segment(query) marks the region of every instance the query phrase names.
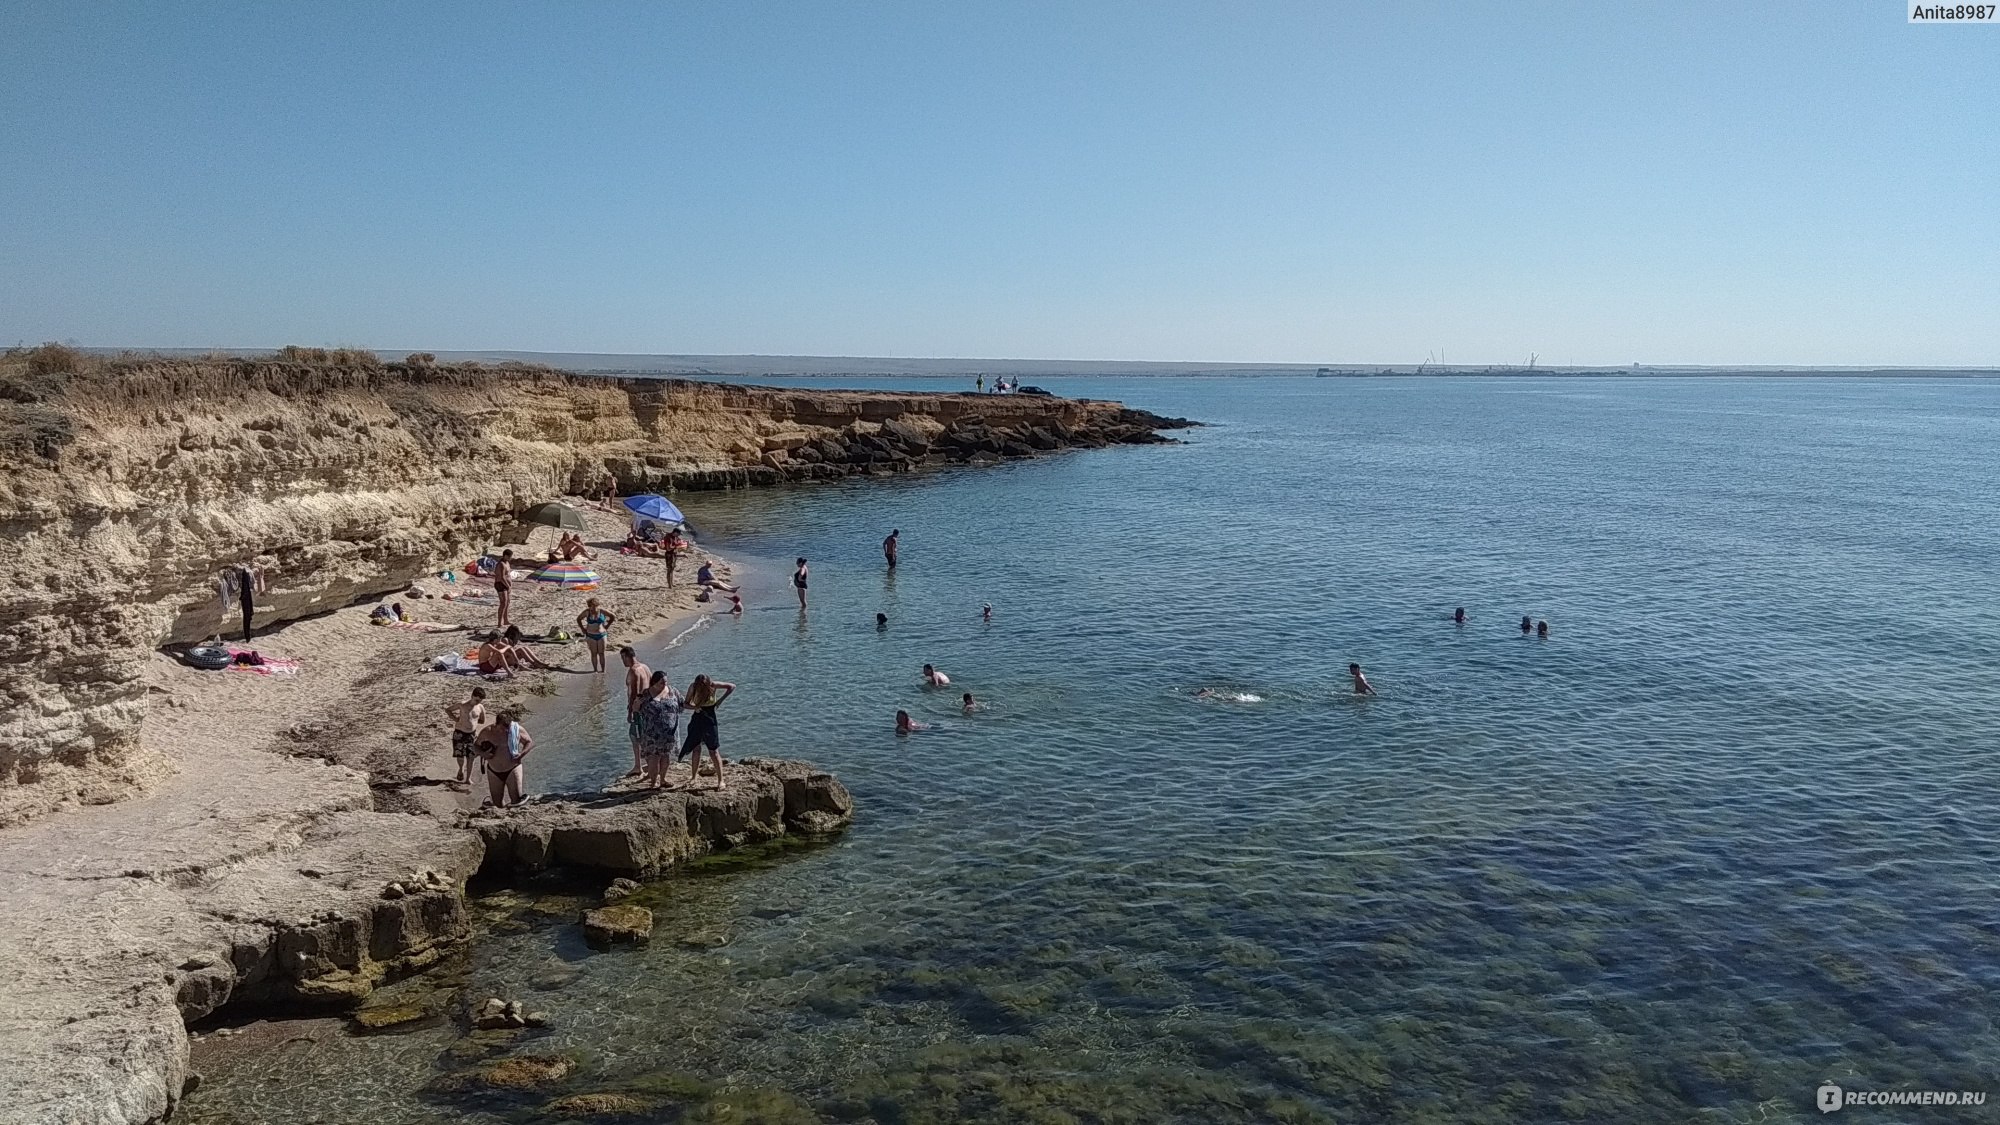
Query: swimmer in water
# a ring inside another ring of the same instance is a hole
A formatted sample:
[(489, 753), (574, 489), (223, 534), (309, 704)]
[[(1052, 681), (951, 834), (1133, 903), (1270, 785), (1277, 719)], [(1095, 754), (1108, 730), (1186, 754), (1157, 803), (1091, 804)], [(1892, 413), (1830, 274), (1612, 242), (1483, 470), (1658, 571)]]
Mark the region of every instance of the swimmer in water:
[(896, 734), (901, 735), (906, 735), (913, 732), (928, 729), (928, 725), (913, 720), (906, 710), (898, 710), (896, 714)]
[(981, 707), (976, 701), (972, 693), (966, 691), (962, 696), (962, 708), (964, 713), (970, 714)]
[(1466, 623), (1466, 610), (1462, 607), (1458, 607), (1455, 611), (1453, 618), (1455, 625), (1462, 626)]
[(1542, 639), (1546, 639), (1549, 634), (1549, 627), (1548, 623), (1545, 619), (1538, 622), (1536, 629), (1537, 636)]
[(741, 616), (744, 611), (740, 595), (732, 594), (730, 597), (731, 606), (729, 613), (735, 616)]
[(989, 602), (982, 605), (982, 620), (990, 624), (993, 614), (993, 608)]
[(888, 626), (888, 620), (886, 613), (878, 612), (875, 616), (875, 623), (878, 631), (885, 631)]
[(939, 671), (931, 664), (926, 663), (923, 667), (922, 673), (927, 685), (933, 687), (950, 685), (950, 681), (947, 675)]
[(1520, 631), (1524, 636), (1529, 634), (1532, 630), (1532, 621), (1530, 617), (1524, 615), (1520, 623)]
[(1354, 694), (1364, 696), (1377, 694), (1357, 663), (1349, 663), (1348, 668), (1352, 680)]

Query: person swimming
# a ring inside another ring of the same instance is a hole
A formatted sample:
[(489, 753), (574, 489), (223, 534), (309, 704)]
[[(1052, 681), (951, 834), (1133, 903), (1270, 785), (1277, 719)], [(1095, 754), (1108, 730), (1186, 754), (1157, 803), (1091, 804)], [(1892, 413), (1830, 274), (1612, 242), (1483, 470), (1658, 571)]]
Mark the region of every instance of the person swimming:
[(741, 616), (744, 611), (740, 595), (734, 594), (730, 594), (730, 600), (731, 606), (729, 613), (735, 616)]
[(1352, 681), (1354, 694), (1359, 695), (1375, 695), (1375, 691), (1363, 673), (1358, 663), (1349, 663), (1348, 668)]
[(888, 620), (886, 613), (878, 612), (875, 616), (875, 623), (877, 631), (885, 631), (888, 626)]
[(933, 687), (949, 685), (951, 681), (947, 675), (938, 670), (931, 664), (926, 663), (923, 667), (922, 673), (927, 685)]
[(966, 692), (962, 694), (962, 708), (964, 713), (969, 714), (981, 708), (972, 693)]
[(1533, 627), (1532, 620), (1529, 616), (1524, 615), (1521, 620), (1520, 625), (1520, 631), (1525, 636), (1532, 632)]
[(929, 725), (914, 720), (906, 710), (898, 710), (896, 714), (896, 732), (899, 736), (904, 735), (917, 731), (929, 729)]
[(1465, 624), (1467, 616), (1464, 607), (1458, 607), (1455, 611), (1453, 618), (1455, 625), (1462, 626)]
[(990, 623), (993, 616), (993, 608), (990, 603), (983, 603), (982, 608), (982, 621)]
[(1537, 636), (1542, 639), (1546, 639), (1549, 634), (1549, 624), (1545, 619), (1538, 622), (1536, 629)]

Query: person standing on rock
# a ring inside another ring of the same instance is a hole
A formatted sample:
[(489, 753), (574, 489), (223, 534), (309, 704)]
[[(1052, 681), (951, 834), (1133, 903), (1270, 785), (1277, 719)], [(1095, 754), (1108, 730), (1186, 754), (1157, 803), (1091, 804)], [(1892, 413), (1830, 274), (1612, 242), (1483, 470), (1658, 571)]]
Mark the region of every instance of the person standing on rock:
[(523, 762), (533, 749), (534, 741), (519, 722), (519, 708), (509, 707), (499, 712), (492, 723), (481, 729), (475, 737), (475, 750), (480, 755), (486, 770), (489, 790), (488, 803), (498, 809), (522, 803), (525, 782)]
[(792, 577), (792, 582), (802, 611), (807, 608), (808, 572), (807, 558), (797, 557), (795, 571)]
[(649, 678), (647, 689), (628, 704), (629, 721), (635, 734), (635, 743), (644, 762), (644, 784), (657, 788), (667, 785), (667, 776), (672, 768), (683, 698), (669, 686), (665, 671), (654, 671)]
[(616, 620), (616, 616), (601, 607), (598, 597), (589, 597), (585, 609), (578, 614), (575, 620), (585, 640), (591, 659), (591, 671), (598, 674), (606, 671), (605, 648), (609, 630)]
[(733, 683), (712, 681), (706, 674), (696, 676), (683, 700), (683, 707), (689, 714), (688, 729), (681, 756), (689, 757), (691, 770), (688, 787), (693, 790), (701, 772), (701, 752), (704, 747), (708, 750), (718, 779), (714, 788), (718, 790), (725, 788), (722, 759), (719, 747), (719, 725), (715, 709), (737, 689)]
[(649, 687), (653, 671), (637, 658), (635, 649), (628, 645), (620, 648), (621, 661), (626, 669), (625, 684), (627, 692), (628, 722), (628, 737), (634, 753), (634, 766), (627, 776), (636, 776), (642, 773), (644, 765), (636, 719), (632, 716), (637, 700)]
[(455, 705), (447, 706), (444, 710), (453, 723), (451, 748), (456, 768), (455, 784), (467, 784), (471, 779), (474, 737), (485, 722), (485, 690), (481, 687), (474, 687), (466, 699)]
[(883, 550), (888, 569), (892, 571), (896, 569), (898, 562), (899, 530), (892, 529), (892, 531), (883, 543)]
[(504, 549), (498, 561), (492, 579), (498, 602), (497, 627), (504, 630), (508, 625), (511, 606), (511, 593), (513, 586), (512, 570), (513, 554), (512, 549)]

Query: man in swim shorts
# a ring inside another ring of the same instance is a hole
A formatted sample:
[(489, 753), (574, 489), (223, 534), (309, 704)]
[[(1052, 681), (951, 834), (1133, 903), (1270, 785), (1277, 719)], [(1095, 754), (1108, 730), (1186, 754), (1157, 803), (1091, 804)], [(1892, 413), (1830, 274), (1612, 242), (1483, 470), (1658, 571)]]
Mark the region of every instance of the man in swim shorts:
[(485, 690), (481, 687), (473, 687), (467, 699), (443, 709), (452, 722), (451, 748), (456, 768), (455, 783), (469, 784), (472, 766), (474, 736), (485, 723)]
[(899, 530), (893, 528), (891, 534), (883, 541), (883, 550), (889, 571), (894, 570), (898, 562)]
[(1352, 680), (1354, 694), (1363, 696), (1376, 694), (1371, 685), (1364, 675), (1358, 663), (1349, 663), (1348, 668)]
[(638, 659), (634, 648), (628, 645), (619, 649), (621, 660), (626, 669), (625, 683), (627, 694), (628, 726), (628, 740), (632, 746), (634, 766), (627, 776), (637, 776), (645, 769), (634, 710), (635, 701), (649, 689), (653, 670)]

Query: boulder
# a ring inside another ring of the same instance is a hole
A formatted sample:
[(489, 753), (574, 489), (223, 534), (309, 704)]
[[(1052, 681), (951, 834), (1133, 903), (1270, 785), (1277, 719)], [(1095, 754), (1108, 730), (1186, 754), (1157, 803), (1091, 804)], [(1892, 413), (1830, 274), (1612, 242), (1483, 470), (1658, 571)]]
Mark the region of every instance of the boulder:
[(523, 1055), (504, 1058), (478, 1071), (478, 1079), (488, 1087), (507, 1090), (525, 1090), (542, 1088), (560, 1083), (576, 1072), (575, 1060), (559, 1055)]
[(482, 869), (490, 873), (540, 870), (555, 866), (592, 868), (630, 876), (655, 872), (708, 852), (776, 838), (791, 830), (822, 834), (836, 830), (852, 818), (851, 797), (832, 776), (805, 763), (751, 758), (730, 764), (728, 788), (722, 791), (644, 790), (538, 798), (506, 811), (484, 810), (466, 815), (464, 822), (479, 833), (487, 848)]
[(616, 905), (587, 910), (582, 917), (586, 940), (593, 945), (602, 947), (622, 942), (633, 943), (644, 942), (650, 938), (653, 922), (652, 912), (642, 906)]
[(632, 879), (620, 877), (612, 880), (603, 893), (603, 902), (607, 905), (614, 904), (638, 891), (642, 886)]

